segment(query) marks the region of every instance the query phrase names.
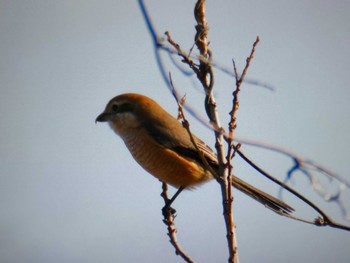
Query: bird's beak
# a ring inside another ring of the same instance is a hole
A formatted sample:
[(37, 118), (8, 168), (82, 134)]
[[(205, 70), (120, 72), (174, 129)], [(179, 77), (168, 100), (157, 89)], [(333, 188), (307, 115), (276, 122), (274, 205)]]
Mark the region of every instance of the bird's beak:
[(96, 118), (95, 123), (98, 122), (104, 122), (108, 121), (109, 117), (108, 119), (109, 114), (108, 114), (104, 112), (102, 113)]

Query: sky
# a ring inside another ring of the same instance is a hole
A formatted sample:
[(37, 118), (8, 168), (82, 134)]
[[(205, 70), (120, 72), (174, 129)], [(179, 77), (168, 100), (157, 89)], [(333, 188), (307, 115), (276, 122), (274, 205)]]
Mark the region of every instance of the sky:
[[(132, 158), (121, 140), (103, 123), (95, 124), (95, 119), (112, 97), (125, 92), (141, 93), (154, 99), (175, 116), (177, 107), (158, 70), (151, 39), (136, 1), (50, 0), (0, 1), (0, 117), (0, 262), (182, 262), (169, 242), (161, 214), (162, 203), (160, 182), (142, 170)], [(241, 72), (257, 34), (261, 39), (247, 77), (273, 86), (275, 91), (245, 83), (240, 94), (237, 134), (242, 137), (279, 145), (320, 163), (349, 181), (350, 145), (350, 96), (348, 74), (350, 66), (350, 1), (343, 0), (277, 1), (242, 0), (232, 1), (207, 1), (210, 46), (215, 61), (231, 69), (233, 58)], [(350, 233), (332, 228), (321, 228), (282, 218), (240, 193), (234, 192), (234, 215), (237, 228), (238, 249), (241, 262), (350, 262)], [(219, 186), (213, 181), (191, 191), (183, 192), (173, 205), (177, 211), (176, 223), (180, 244), (196, 262), (226, 262), (227, 253)], [(194, 35), (193, 1), (152, 1), (145, 1), (157, 31), (161, 36), (166, 30), (187, 51), (192, 47)], [(167, 55), (162, 55), (179, 93), (187, 95), (187, 103), (203, 116), (203, 93), (195, 77), (188, 78), (176, 69)], [(260, 149), (244, 146), (243, 150), (259, 164), (282, 180), (292, 161)], [(235, 80), (216, 69), (215, 93), (223, 126), (227, 123)], [(241, 160), (235, 158), (236, 175), (276, 195), (279, 190), (251, 169)], [(321, 204), (306, 178), (298, 173), (291, 185)], [(188, 115), (192, 131), (213, 147), (213, 133)], [(309, 210), (288, 195), (282, 196), (298, 210), (299, 215), (310, 216)], [(324, 206), (332, 216), (343, 223), (339, 210), (334, 204)], [(350, 195), (348, 190), (344, 203), (349, 204)]]

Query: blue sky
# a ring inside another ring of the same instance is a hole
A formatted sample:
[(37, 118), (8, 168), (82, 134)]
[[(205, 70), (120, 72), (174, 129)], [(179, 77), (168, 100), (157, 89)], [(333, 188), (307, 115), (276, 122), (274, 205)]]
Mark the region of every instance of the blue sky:
[[(95, 125), (94, 120), (111, 97), (126, 92), (138, 92), (151, 97), (176, 116), (176, 106), (159, 73), (154, 57), (151, 41), (136, 1), (52, 1), (31, 0), (27, 1), (0, 1), (0, 82), (1, 92), (0, 115), (2, 120), (0, 124), (0, 262), (182, 262), (170, 246), (161, 217), (161, 184), (136, 164), (119, 138), (104, 124)], [(220, 1), (207, 2), (210, 45), (215, 59), (225, 66), (231, 67), (233, 57), (241, 70), (257, 34), (262, 38), (247, 76), (275, 86), (274, 93), (260, 87), (245, 84), (242, 89), (237, 133), (242, 137), (273, 143), (293, 150), (326, 166), (349, 180), (350, 146), (350, 96), (348, 75), (350, 64), (350, 15), (350, 2), (345, 0), (325, 1)], [(339, 230), (315, 227), (281, 218), (238, 192), (235, 196), (234, 211), (237, 227), (239, 253), (242, 262), (349, 262), (350, 234)], [(227, 257), (219, 188), (213, 181), (193, 191), (184, 192), (176, 201), (178, 237), (183, 247), (197, 262), (225, 262)], [(193, 1), (145, 1), (159, 34), (169, 31), (174, 39), (187, 51), (192, 47), (194, 34)], [(176, 86), (181, 94), (187, 94), (187, 101), (202, 114), (203, 95), (195, 79), (187, 79), (171, 65), (168, 59), (164, 56)], [(234, 84), (232, 79), (217, 71), (215, 93), (219, 104), (222, 123), (226, 123)], [(246, 152), (275, 175), (282, 179), (289, 161), (263, 151), (246, 147)], [(268, 183), (240, 161), (236, 159), (237, 175), (276, 194), (277, 188)], [(189, 116), (192, 130), (213, 147), (213, 134)], [(308, 194), (312, 191), (306, 178), (296, 178), (293, 186)], [(340, 219), (339, 210), (325, 206), (335, 218)], [(300, 205), (286, 196), (304, 214), (309, 215)]]

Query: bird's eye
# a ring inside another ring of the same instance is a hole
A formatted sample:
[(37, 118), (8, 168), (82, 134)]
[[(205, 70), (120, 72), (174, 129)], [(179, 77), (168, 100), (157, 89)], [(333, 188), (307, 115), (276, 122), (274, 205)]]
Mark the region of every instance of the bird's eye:
[(113, 105), (112, 106), (112, 111), (114, 112), (118, 112), (119, 108), (119, 105), (115, 104)]

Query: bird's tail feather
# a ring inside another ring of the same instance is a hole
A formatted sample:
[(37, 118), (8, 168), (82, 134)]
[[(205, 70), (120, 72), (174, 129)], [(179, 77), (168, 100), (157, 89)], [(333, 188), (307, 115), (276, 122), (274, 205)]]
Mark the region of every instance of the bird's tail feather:
[(277, 198), (270, 195), (256, 188), (244, 181), (239, 178), (235, 177), (233, 179), (233, 186), (242, 192), (246, 194), (252, 198), (256, 200), (265, 206), (269, 208), (275, 212), (282, 215), (287, 215), (293, 212), (294, 210), (292, 207)]

